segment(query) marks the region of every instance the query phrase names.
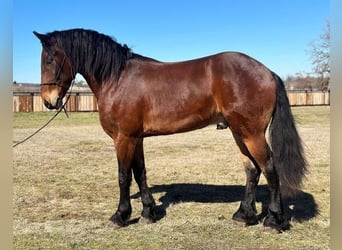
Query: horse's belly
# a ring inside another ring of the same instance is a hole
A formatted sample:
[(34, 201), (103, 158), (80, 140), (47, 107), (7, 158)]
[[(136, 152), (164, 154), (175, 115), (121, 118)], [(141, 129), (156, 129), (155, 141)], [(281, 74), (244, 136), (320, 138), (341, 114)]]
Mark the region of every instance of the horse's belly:
[(164, 135), (177, 133), (186, 132), (197, 129), (203, 128), (211, 124), (216, 124), (220, 117), (220, 114), (216, 113), (212, 113), (208, 114), (192, 114), (185, 117), (178, 117), (174, 115), (170, 116), (163, 116), (152, 119), (148, 122), (144, 123), (144, 131), (143, 136)]

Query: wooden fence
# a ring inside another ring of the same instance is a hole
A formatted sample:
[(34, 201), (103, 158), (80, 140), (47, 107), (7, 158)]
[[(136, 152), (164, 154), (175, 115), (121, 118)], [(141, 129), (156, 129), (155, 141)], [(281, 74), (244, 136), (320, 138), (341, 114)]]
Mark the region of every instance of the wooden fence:
[[(39, 92), (33, 92), (29, 93), (25, 92), (20, 92), (18, 93), (13, 93), (13, 112), (28, 112), (49, 111), (44, 105)], [(66, 106), (66, 110), (70, 112), (91, 111), (98, 111), (97, 102), (95, 97), (92, 92), (76, 92), (71, 94), (70, 98)], [(64, 97), (64, 102), (66, 99)]]
[(330, 105), (330, 91), (300, 91), (296, 90), (298, 91), (287, 91), (287, 93), (289, 100), (291, 106), (309, 106), (326, 105)]
[[(40, 96), (40, 92), (13, 92), (13, 112), (26, 112), (49, 111), (45, 107)], [(330, 92), (314, 91), (289, 91), (287, 92), (291, 107), (292, 106), (303, 106), (310, 105), (308, 106), (321, 105), (330, 105)], [(97, 101), (95, 97), (92, 92), (86, 92), (76, 92), (71, 94), (70, 99), (66, 106), (67, 111), (73, 112), (86, 111), (98, 111), (97, 105)]]

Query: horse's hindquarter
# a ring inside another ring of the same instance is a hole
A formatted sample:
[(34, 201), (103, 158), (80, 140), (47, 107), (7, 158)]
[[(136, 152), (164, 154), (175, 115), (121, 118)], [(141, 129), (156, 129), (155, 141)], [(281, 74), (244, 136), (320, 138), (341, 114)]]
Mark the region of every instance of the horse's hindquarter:
[(239, 134), (247, 133), (252, 134), (264, 132), (271, 118), (275, 106), (276, 98), (276, 86), (271, 71), (261, 63), (246, 55), (239, 53), (231, 52), (233, 53), (225, 53), (221, 54), (222, 57), (220, 62), (221, 66), (213, 67), (213, 74), (220, 76), (218, 82), (212, 86), (215, 86), (214, 94), (217, 100), (218, 104), (230, 127), (233, 131)]

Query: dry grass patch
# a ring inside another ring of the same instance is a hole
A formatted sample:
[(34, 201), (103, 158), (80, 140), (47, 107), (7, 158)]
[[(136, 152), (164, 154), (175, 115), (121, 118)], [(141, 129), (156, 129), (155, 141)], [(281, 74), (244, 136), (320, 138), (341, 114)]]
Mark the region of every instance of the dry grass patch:
[[(279, 235), (267, 234), (261, 225), (246, 228), (235, 224), (230, 218), (236, 210), (244, 190), (245, 176), (236, 145), (229, 131), (217, 131), (214, 126), (188, 133), (166, 136), (145, 138), (145, 152), (148, 181), (159, 209), (164, 214), (158, 222), (150, 225), (137, 223), (142, 207), (137, 186), (134, 182), (131, 189), (133, 211), (131, 225), (116, 231), (107, 226), (107, 221), (117, 207), (119, 195), (117, 182), (117, 164), (112, 141), (102, 130), (99, 124), (97, 113), (71, 113), (69, 120), (62, 116), (31, 140), (13, 149), (14, 166), (13, 187), (14, 243), (15, 249), (329, 249), (330, 229), (330, 144), (329, 107), (302, 107), (293, 109), (300, 133), (305, 144), (306, 153), (310, 166), (310, 173), (304, 183), (303, 191), (296, 200), (289, 201), (288, 205), (293, 217), (291, 230)], [(42, 113), (15, 114), (13, 136), (15, 141), (28, 135), (43, 123), (46, 115)], [(257, 194), (257, 206), (259, 213), (267, 201), (267, 190), (263, 176)]]

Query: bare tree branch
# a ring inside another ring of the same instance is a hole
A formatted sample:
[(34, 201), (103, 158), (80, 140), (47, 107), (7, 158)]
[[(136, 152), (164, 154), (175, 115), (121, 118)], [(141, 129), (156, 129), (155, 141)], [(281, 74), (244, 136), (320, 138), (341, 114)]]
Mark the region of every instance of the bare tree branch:
[(310, 50), (306, 52), (311, 56), (313, 68), (314, 73), (318, 74), (321, 78), (322, 84), (321, 82), (322, 88), (322, 89), (326, 89), (329, 88), (330, 70), (330, 22), (327, 20), (322, 34), (320, 35), (319, 39), (315, 41), (310, 44)]

